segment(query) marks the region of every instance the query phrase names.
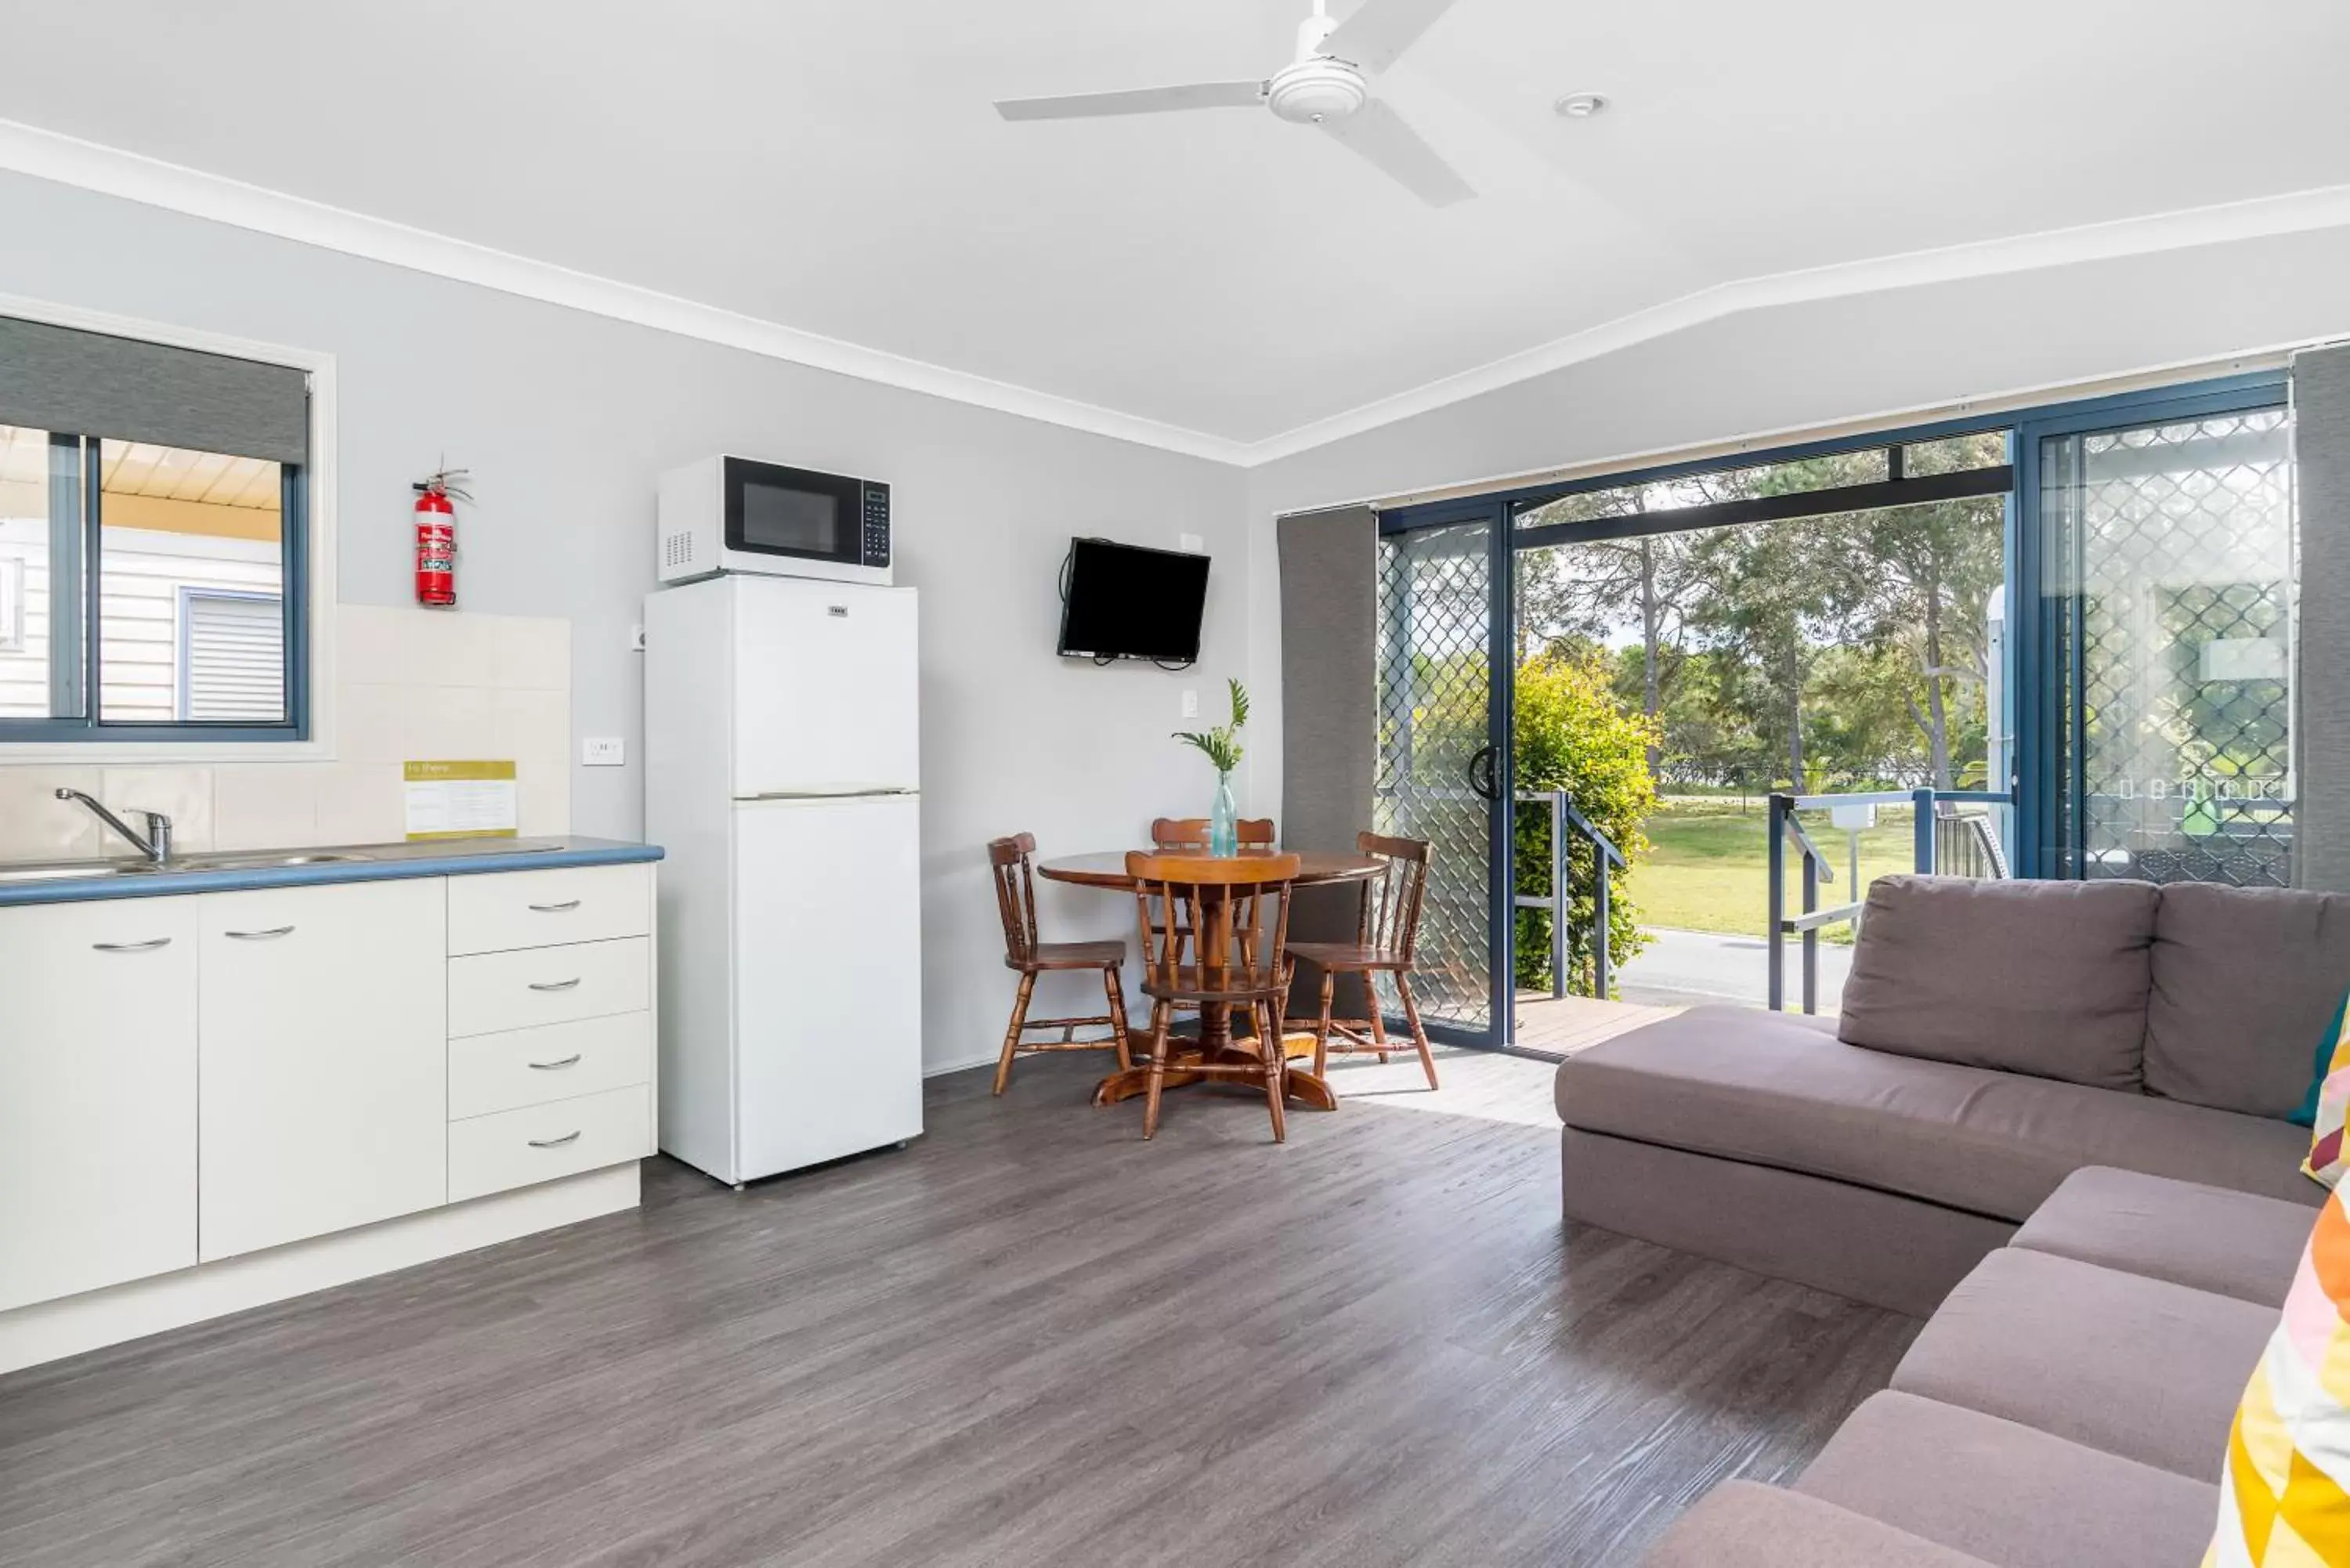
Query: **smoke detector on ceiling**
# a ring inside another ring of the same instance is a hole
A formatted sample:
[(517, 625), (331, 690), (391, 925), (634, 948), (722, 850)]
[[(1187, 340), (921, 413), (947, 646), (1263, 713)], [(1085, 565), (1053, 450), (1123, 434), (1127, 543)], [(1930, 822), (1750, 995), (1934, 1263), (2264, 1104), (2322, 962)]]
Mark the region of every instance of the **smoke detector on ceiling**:
[(1593, 92), (1578, 92), (1566, 95), (1557, 99), (1554, 106), (1556, 113), (1562, 117), (1574, 119), (1590, 119), (1603, 112), (1608, 106), (1609, 100), (1603, 95)]

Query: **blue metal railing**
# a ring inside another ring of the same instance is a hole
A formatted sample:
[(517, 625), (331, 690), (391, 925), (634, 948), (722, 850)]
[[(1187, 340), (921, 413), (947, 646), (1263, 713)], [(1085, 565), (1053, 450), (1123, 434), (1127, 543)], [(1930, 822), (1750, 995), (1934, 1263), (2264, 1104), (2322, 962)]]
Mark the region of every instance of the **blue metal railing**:
[(1551, 939), (1552, 996), (1555, 999), (1567, 995), (1571, 941), (1568, 915), (1571, 909), (1570, 864), (1567, 848), (1572, 837), (1580, 837), (1594, 846), (1594, 917), (1591, 947), (1594, 961), (1595, 995), (1607, 999), (1612, 985), (1609, 869), (1627, 864), (1620, 849), (1574, 805), (1571, 794), (1562, 791), (1521, 792), (1515, 798), (1521, 805), (1547, 804), (1550, 814), (1550, 861), (1547, 895), (1513, 895), (1514, 908), (1552, 910)]
[[(1913, 808), (1913, 863), (1918, 874), (1934, 875), (1939, 867), (1938, 806), (1963, 805), (2013, 805), (2014, 796), (2005, 792), (1918, 790), (1802, 796), (1773, 792), (1768, 798), (1768, 1008), (1784, 1012), (1786, 938), (1799, 937), (1803, 949), (1802, 1011), (1808, 1015), (1818, 1012), (1818, 934), (1823, 928), (1854, 922), (1865, 907), (1866, 888), (1855, 886), (1849, 901), (1824, 909), (1818, 904), (1818, 888), (1835, 879), (1834, 867), (1800, 822), (1799, 812), (1844, 806), (1908, 805)], [(1786, 913), (1787, 877), (1786, 847), (1792, 840), (1799, 851), (1800, 913)]]

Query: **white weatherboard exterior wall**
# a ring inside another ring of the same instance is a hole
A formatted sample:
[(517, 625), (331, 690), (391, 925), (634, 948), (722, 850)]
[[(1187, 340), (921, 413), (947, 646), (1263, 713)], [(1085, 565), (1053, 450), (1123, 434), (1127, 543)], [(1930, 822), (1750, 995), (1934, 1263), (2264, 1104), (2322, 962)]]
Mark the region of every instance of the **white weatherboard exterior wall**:
[[(169, 723), (177, 716), (182, 645), (180, 590), (184, 587), (276, 596), (280, 589), (279, 546), (273, 543), (109, 527), (107, 531), (103, 590), (109, 656), (102, 674), (103, 711), (109, 720)], [(43, 717), (49, 711), (47, 519), (0, 517), (0, 556), (22, 563), (24, 633), (20, 647), (0, 647), (0, 717)]]
[[(472, 469), (476, 503), (461, 515), (460, 601), (469, 611), (569, 620), (573, 735), (622, 737), (627, 767), (571, 770), (570, 822), (579, 833), (632, 837), (641, 831), (641, 673), (627, 638), (655, 580), (651, 514), (659, 472), (725, 451), (892, 483), (899, 581), (921, 587), (925, 1063), (932, 1068), (993, 1057), (1012, 994), (983, 847), (989, 837), (1027, 829), (1048, 854), (1136, 843), (1154, 815), (1204, 813), (1213, 782), (1203, 763), (1169, 741), (1186, 687), (1212, 710), (1225, 678), (1248, 672), (1246, 475), (1235, 468), (822, 371), (14, 174), (0, 174), (0, 208), (14, 243), (0, 250), (0, 292), (335, 354), (338, 399), (340, 599), (391, 607), (411, 598), (410, 482), (444, 463)], [(1194, 533), (1214, 557), (1201, 665), (1180, 675), (1138, 664), (1103, 668), (1055, 659), (1056, 571), (1072, 535), (1170, 546)], [(1042, 915), (1057, 938), (1122, 936), (1134, 917), (1117, 897), (1046, 888)], [(1090, 1012), (1082, 978), (1036, 998), (1039, 1010)]]
[(1775, 444), (1781, 435), (1883, 415), (1898, 423), (1953, 417), (1966, 400), (2074, 387), (2168, 366), (2219, 363), (2201, 374), (2226, 373), (2228, 356), (2350, 336), (2350, 229), (2334, 229), (1857, 295), (1739, 315), (1642, 343), (1250, 471), (1251, 561), (1249, 654), (1256, 691), (1251, 809), (1267, 811), (1281, 800), (1281, 636), (1274, 519), (1285, 513), (1430, 491), (1587, 463), (1635, 467), (1679, 451), (1752, 437), (1755, 447)]

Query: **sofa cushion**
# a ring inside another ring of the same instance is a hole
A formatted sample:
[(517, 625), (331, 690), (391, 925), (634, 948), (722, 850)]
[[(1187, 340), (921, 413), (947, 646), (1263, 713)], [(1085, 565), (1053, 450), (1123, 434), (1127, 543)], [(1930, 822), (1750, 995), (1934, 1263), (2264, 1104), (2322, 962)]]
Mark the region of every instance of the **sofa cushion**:
[(1888, 1390), (1873, 1396), (1845, 1423), (1796, 1484), (1795, 1490), (1943, 1545), (2010, 1568), (2141, 1568), (2150, 1563), (2194, 1563), (2210, 1540), (2219, 1501), (2218, 1485), (2072, 1442), (2013, 1421)]
[(1587, 1049), (1562, 1064), (1555, 1083), (1558, 1109), (1566, 1125), (1593, 1132), (1852, 1182), (2012, 1221), (2021, 1221), (2084, 1164), (2113, 1166), (2316, 1205), (2324, 1194), (2299, 1173), (2307, 1135), (2293, 1126), (2157, 1098), (1896, 1055), (1852, 1046), (1786, 1015), (1731, 1007), (1700, 1007)]
[(2073, 1173), (2017, 1231), (2012, 1245), (2235, 1297), (2270, 1307), (2282, 1307), (2316, 1216), (2306, 1204), (2106, 1168), (2089, 1168)]
[(1988, 1568), (1981, 1561), (1814, 1498), (1744, 1480), (1730, 1480), (1716, 1487), (1679, 1519), (1642, 1558), (1643, 1568)]
[(2162, 888), (2153, 935), (2144, 1068), (2147, 1091), (2203, 1106), (2279, 1118), (2292, 1116), (2306, 1101), (2333, 1019), (2350, 983), (2350, 896), (2276, 889), (2244, 889), (2208, 884), (2178, 884)]
[(1873, 884), (1841, 1006), (1840, 1039), (1874, 1050), (2115, 1089), (2139, 1089), (2158, 892), (2147, 882), (2000, 880), (1893, 876)]
[(2198, 1479), (2218, 1476), (2239, 1397), (2278, 1319), (2275, 1311), (2243, 1301), (2022, 1249), (2008, 1248), (1991, 1253), (1951, 1293), (1896, 1367), (1892, 1388), (2018, 1422), (2061, 1438)]

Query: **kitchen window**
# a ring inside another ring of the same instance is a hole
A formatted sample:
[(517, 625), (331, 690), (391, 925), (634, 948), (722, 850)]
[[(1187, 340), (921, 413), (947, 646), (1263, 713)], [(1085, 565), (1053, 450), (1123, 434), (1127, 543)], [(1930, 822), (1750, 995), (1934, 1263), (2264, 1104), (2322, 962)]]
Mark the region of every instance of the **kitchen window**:
[(96, 742), (166, 754), (188, 742), (240, 747), (309, 740), (314, 539), (310, 524), (311, 373), (302, 368), (0, 314), (0, 753)]

